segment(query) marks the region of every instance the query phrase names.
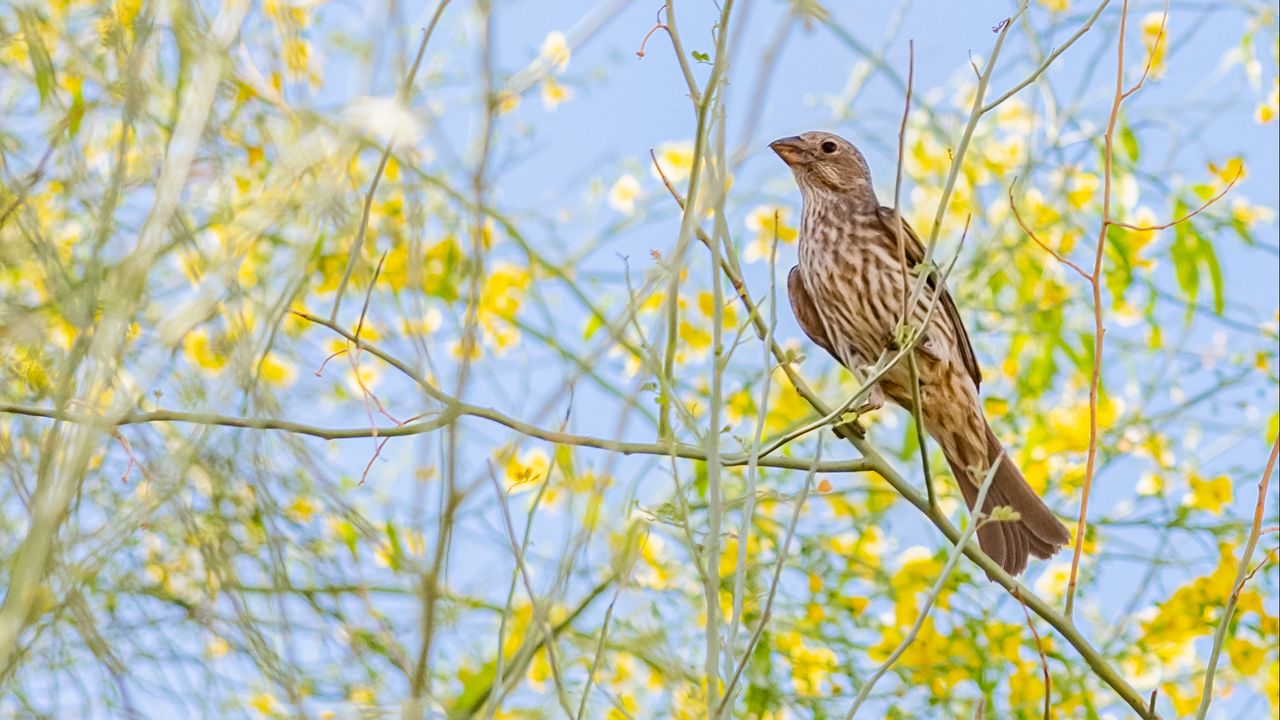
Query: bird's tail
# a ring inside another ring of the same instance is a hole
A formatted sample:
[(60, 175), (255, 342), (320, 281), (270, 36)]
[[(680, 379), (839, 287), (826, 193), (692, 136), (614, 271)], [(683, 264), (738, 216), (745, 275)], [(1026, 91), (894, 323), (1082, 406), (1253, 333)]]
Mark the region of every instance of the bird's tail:
[[(1011, 575), (1017, 575), (1026, 568), (1029, 554), (1048, 559), (1071, 540), (1065, 527), (1029, 485), (1018, 468), (1004, 452), (1001, 443), (983, 419), (986, 432), (986, 464), (999, 463), (982, 508), (983, 513), (989, 516), (995, 507), (1007, 506), (1018, 512), (1021, 517), (1015, 521), (988, 522), (977, 531), (982, 550)], [(950, 452), (947, 458), (968, 505), (972, 509), (977, 499), (979, 488), (974, 482), (981, 482), (986, 477), (966, 473), (964, 467)]]

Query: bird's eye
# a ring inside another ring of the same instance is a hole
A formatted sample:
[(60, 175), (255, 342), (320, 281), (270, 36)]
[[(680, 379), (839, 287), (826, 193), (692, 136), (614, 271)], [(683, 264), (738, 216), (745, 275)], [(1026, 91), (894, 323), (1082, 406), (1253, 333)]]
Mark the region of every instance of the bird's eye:
[(838, 150), (838, 146), (836, 142), (832, 140), (823, 141), (820, 146), (823, 152), (827, 154), (834, 154)]

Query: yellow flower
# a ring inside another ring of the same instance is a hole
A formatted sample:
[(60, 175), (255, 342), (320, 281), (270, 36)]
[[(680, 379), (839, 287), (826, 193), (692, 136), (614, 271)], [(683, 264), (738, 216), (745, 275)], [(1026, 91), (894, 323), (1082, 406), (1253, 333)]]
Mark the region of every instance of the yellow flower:
[(1070, 568), (1069, 562), (1054, 562), (1048, 566), (1034, 584), (1035, 591), (1039, 596), (1049, 598), (1061, 598), (1069, 582)]
[(1057, 13), (1065, 12), (1070, 9), (1071, 0), (1038, 0), (1039, 4), (1047, 8), (1050, 12)]
[(1167, 18), (1163, 12), (1153, 12), (1146, 15), (1141, 22), (1143, 42), (1150, 59), (1150, 77), (1155, 78), (1162, 76), (1166, 68), (1168, 44), (1168, 35)]
[(1098, 176), (1092, 173), (1082, 171), (1073, 173), (1067, 183), (1067, 195), (1068, 205), (1074, 209), (1081, 209), (1090, 204), (1100, 183)]
[(297, 375), (294, 365), (273, 352), (268, 352), (261, 362), (260, 371), (264, 380), (273, 385), (284, 386), (291, 385)]
[(557, 80), (553, 76), (549, 76), (543, 81), (541, 95), (544, 108), (549, 111), (553, 111), (562, 103), (568, 100), (572, 97), (572, 91)]
[(360, 685), (353, 688), (348, 692), (348, 700), (352, 703), (358, 705), (368, 705), (374, 702), (375, 698), (375, 691), (367, 686)]
[(640, 184), (632, 174), (624, 174), (616, 180), (608, 192), (607, 201), (610, 207), (623, 214), (630, 215), (635, 211), (635, 202), (642, 192)]
[(834, 652), (827, 648), (806, 646), (802, 641), (789, 650), (789, 657), (793, 682), (798, 695), (807, 696), (819, 694), (823, 685), (828, 681), (830, 673), (837, 665), (837, 658)]
[(279, 704), (272, 694), (265, 692), (259, 692), (250, 697), (248, 703), (250, 707), (262, 715), (271, 716), (279, 712)]
[(787, 243), (795, 242), (798, 237), (798, 228), (788, 224), (791, 212), (790, 207), (780, 206), (762, 205), (755, 208), (746, 218), (746, 228), (754, 234), (754, 239), (744, 248), (744, 260), (749, 263), (769, 257), (774, 239)]
[(214, 372), (218, 372), (226, 365), (227, 357), (215, 349), (215, 343), (211, 343), (207, 331), (203, 328), (198, 328), (188, 333), (183, 339), (184, 352), (188, 360), (202, 368)]
[(424, 336), (431, 335), (439, 329), (443, 322), (443, 316), (439, 309), (431, 306), (421, 318), (416, 319), (402, 318), (400, 322), (400, 330), (402, 334), (410, 336)]
[[(662, 168), (662, 172), (671, 183), (677, 184), (688, 178), (691, 172), (694, 158), (693, 145), (690, 141), (671, 141), (660, 144), (655, 152), (658, 166)], [(655, 178), (662, 179), (660, 175), (655, 168), (652, 172)]]
[(557, 31), (552, 31), (545, 37), (540, 50), (540, 57), (545, 61), (558, 73), (563, 73), (567, 68), (571, 55), (571, 49), (563, 32)]
[(1232, 201), (1231, 210), (1233, 220), (1242, 224), (1248, 228), (1252, 228), (1259, 224), (1269, 224), (1275, 217), (1275, 213), (1269, 208), (1259, 205), (1252, 205), (1246, 200), (1239, 198)]
[[(714, 294), (709, 291), (701, 291), (697, 297), (697, 302), (699, 310), (710, 319), (714, 316), (715, 304)], [(725, 298), (726, 302), (722, 309), (722, 317), (724, 325), (732, 327), (737, 325), (737, 307), (732, 298)]]
[(542, 481), (546, 476), (550, 466), (550, 461), (545, 451), (540, 448), (533, 448), (518, 456), (512, 451), (505, 464), (505, 470), (508, 487), (512, 490), (531, 488), (531, 484)]
[(497, 94), (495, 101), (496, 110), (499, 115), (507, 115), (514, 111), (519, 107), (520, 101), (520, 97), (514, 93), (507, 91), (503, 91)]
[(215, 637), (206, 644), (205, 655), (211, 659), (218, 659), (228, 654), (230, 650), (230, 645), (226, 640), (220, 637)]
[(1148, 472), (1141, 475), (1136, 488), (1137, 494), (1152, 496), (1161, 494), (1164, 487), (1164, 482), (1162, 477), (1155, 473)]
[(1224, 507), (1230, 503), (1233, 495), (1231, 482), (1229, 477), (1222, 475), (1212, 479), (1206, 479), (1194, 472), (1187, 478), (1192, 491), (1183, 497), (1183, 506), (1204, 510), (1216, 515), (1221, 515)]
[(307, 41), (299, 38), (289, 38), (284, 42), (282, 52), (288, 72), (293, 77), (305, 77), (309, 79), (316, 76), (310, 69), (311, 47)]
[(1276, 120), (1277, 116), (1280, 115), (1280, 78), (1277, 78), (1276, 82), (1269, 93), (1265, 102), (1259, 104), (1256, 111), (1255, 118), (1259, 124), (1268, 124)]
[(366, 362), (358, 366), (358, 373), (356, 368), (348, 365), (344, 380), (347, 389), (352, 395), (363, 397), (366, 390), (372, 393), (379, 383), (382, 376), (381, 366), (376, 364)]
[(1239, 156), (1234, 156), (1227, 159), (1225, 163), (1220, 166), (1212, 162), (1208, 163), (1208, 168), (1211, 173), (1216, 176), (1217, 181), (1224, 186), (1234, 180), (1244, 180), (1248, 175), (1247, 170), (1243, 158)]
[(299, 523), (305, 523), (309, 522), (319, 506), (310, 498), (302, 495), (298, 495), (286, 510), (286, 515), (291, 519)]

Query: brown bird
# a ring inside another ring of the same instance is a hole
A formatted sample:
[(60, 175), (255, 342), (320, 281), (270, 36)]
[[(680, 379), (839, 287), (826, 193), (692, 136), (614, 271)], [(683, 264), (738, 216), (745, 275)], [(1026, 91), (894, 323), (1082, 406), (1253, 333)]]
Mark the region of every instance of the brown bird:
[[(903, 317), (903, 267), (897, 239), (898, 220), (894, 210), (880, 205), (873, 190), (869, 167), (859, 150), (843, 138), (820, 131), (776, 140), (770, 146), (792, 170), (803, 199), (798, 265), (789, 272), (788, 291), (794, 314), (805, 333), (848, 369), (871, 367), (885, 350), (896, 350), (895, 331)], [(934, 294), (941, 292), (928, 325), (913, 351), (917, 362), (924, 427), (940, 446), (971, 509), (992, 463), (999, 462), (982, 509), (988, 516), (995, 507), (1009, 506), (1021, 515), (1017, 521), (988, 522), (977, 531), (981, 548), (1006, 571), (1015, 575), (1025, 570), (1029, 553), (1047, 559), (1070, 541), (1066, 529), (1028, 484), (987, 423), (977, 395), (982, 375), (956, 305), (935, 270), (929, 270), (925, 291), (911, 314), (911, 324), (921, 327)], [(909, 365), (904, 357), (883, 375), (860, 410), (880, 408), (886, 398), (911, 411), (912, 399)], [(925, 248), (906, 222), (901, 223), (909, 285), (913, 285), (917, 267), (925, 260)]]

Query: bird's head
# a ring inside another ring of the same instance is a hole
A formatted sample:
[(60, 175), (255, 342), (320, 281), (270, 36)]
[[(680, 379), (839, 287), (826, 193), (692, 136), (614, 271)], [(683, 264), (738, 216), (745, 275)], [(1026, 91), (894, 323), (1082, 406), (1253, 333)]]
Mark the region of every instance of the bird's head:
[(769, 147), (791, 168), (798, 184), (804, 193), (831, 194), (874, 197), (869, 167), (859, 150), (848, 141), (831, 133), (816, 131), (809, 131), (796, 136), (782, 138), (771, 143)]

